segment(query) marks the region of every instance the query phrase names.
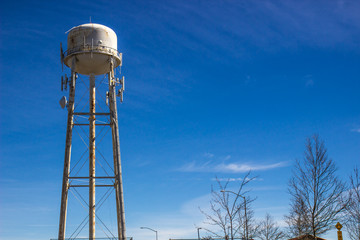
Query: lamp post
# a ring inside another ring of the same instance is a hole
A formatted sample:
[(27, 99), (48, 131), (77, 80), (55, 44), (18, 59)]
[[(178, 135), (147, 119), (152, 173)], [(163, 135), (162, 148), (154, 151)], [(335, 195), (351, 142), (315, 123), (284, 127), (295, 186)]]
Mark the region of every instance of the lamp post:
[(156, 233), (156, 240), (158, 240), (158, 232), (155, 230), (148, 227), (140, 227), (140, 229), (147, 229), (152, 231)]
[[(243, 198), (244, 202), (244, 206), (245, 222), (245, 234), (246, 240), (250, 239), (248, 237), (248, 224), (247, 213), (246, 202), (246, 198), (243, 196), (239, 194), (232, 191), (226, 190), (222, 190), (220, 191), (224, 193), (226, 192), (231, 193)], [(233, 239), (233, 235), (232, 237), (231, 235), (232, 239)], [(232, 233), (230, 234), (232, 235)]]
[(198, 236), (198, 240), (200, 240), (200, 235), (199, 230), (203, 228), (199, 227), (197, 229)]

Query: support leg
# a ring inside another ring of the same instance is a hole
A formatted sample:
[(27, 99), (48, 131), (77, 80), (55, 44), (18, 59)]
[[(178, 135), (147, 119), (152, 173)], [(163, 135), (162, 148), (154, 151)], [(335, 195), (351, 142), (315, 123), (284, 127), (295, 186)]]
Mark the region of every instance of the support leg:
[(69, 185), (69, 178), (68, 180), (70, 169), (71, 150), (72, 140), (73, 117), (74, 109), (75, 87), (76, 77), (76, 73), (72, 70), (71, 77), (69, 93), (68, 114), (67, 126), (66, 139), (65, 153), (64, 164), (63, 179), (62, 188), (61, 205), (60, 214), (59, 229), (58, 240), (65, 240), (66, 219), (67, 211), (68, 191)]
[(111, 123), (112, 133), (113, 146), (114, 166), (115, 173), (116, 179), (115, 185), (116, 195), (117, 215), (118, 225), (118, 236), (119, 240), (125, 240), (126, 238), (125, 219), (124, 204), (123, 191), (122, 180), (121, 161), (120, 150), (119, 133), (117, 113), (116, 98), (116, 91), (114, 77), (113, 67), (111, 65), (111, 70), (108, 75), (109, 81), (109, 103)]
[(92, 73), (90, 76), (89, 98), (90, 97), (89, 101), (90, 109), (89, 114), (90, 112), (89, 121), (89, 240), (94, 240), (95, 236), (95, 179), (95, 114), (95, 104), (96, 100), (95, 95), (95, 77)]

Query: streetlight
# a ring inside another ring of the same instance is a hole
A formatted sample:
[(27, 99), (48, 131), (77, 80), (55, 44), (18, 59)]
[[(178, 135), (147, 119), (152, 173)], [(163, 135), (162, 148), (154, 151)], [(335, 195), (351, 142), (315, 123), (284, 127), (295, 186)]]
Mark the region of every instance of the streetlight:
[(148, 227), (140, 227), (140, 229), (147, 229), (152, 231), (156, 233), (156, 240), (158, 240), (158, 232), (155, 230)]
[(224, 192), (228, 192), (236, 195), (243, 198), (244, 200), (244, 206), (245, 222), (245, 226), (246, 240), (248, 240), (248, 224), (247, 213), (246, 202), (246, 198), (243, 196), (239, 194), (232, 191), (226, 190), (221, 190), (221, 192), (226, 193)]
[(199, 227), (197, 229), (198, 236), (198, 240), (200, 240), (200, 235), (199, 230), (203, 228)]

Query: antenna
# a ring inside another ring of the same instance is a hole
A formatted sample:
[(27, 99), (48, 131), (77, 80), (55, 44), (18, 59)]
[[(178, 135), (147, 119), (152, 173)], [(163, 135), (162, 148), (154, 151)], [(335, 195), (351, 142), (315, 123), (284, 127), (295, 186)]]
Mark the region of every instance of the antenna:
[(62, 44), (60, 41), (60, 59), (62, 67), (62, 72), (63, 70), (64, 58), (63, 47), (62, 49)]
[(120, 102), (123, 102), (123, 94), (125, 90), (125, 77), (123, 76), (120, 80), (119, 82), (121, 86), (121, 87), (118, 91), (117, 97), (118, 95), (120, 98)]
[(61, 91), (63, 91), (64, 78), (65, 77), (61, 76)]
[(60, 99), (59, 103), (62, 109), (64, 109), (67, 105), (67, 100), (65, 96), (64, 96)]

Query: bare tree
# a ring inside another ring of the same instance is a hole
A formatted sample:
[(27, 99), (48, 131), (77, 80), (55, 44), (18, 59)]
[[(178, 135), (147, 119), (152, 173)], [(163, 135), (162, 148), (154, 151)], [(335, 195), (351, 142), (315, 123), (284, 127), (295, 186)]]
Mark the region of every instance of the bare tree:
[(255, 238), (257, 235), (259, 227), (259, 224), (257, 224), (254, 218), (254, 212), (251, 207), (251, 203), (255, 200), (255, 198), (247, 197), (243, 197), (244, 200), (242, 204), (238, 213), (238, 219), (237, 217), (238, 224), (238, 228), (236, 232), (236, 233), (239, 237), (239, 238), (247, 240)]
[(230, 181), (228, 180), (223, 184), (217, 177), (217, 182), (218, 188), (216, 189), (212, 188), (212, 198), (210, 202), (210, 212), (206, 212), (200, 208), (200, 211), (205, 215), (206, 219), (205, 223), (216, 227), (214, 228), (203, 228), (207, 231), (217, 237), (227, 237), (233, 240), (238, 231), (239, 227), (239, 221), (237, 221), (238, 215), (243, 206), (241, 197), (247, 194), (249, 192), (244, 189), (246, 185), (255, 178), (250, 178), (250, 171), (244, 177), (240, 183), (236, 192), (232, 192), (227, 190)]
[(305, 201), (302, 196), (298, 196), (292, 198), (292, 201), (290, 208), (291, 207), (289, 215), (285, 216), (285, 221), (288, 225), (288, 232), (287, 234), (289, 238), (303, 235), (309, 233), (311, 228), (310, 227), (309, 220), (307, 216), (306, 210)]
[(265, 218), (262, 222), (261, 220), (259, 228), (258, 237), (262, 240), (278, 240), (286, 238), (284, 232), (280, 230), (280, 228), (274, 221), (270, 214), (266, 214)]
[(251, 202), (255, 201), (253, 200), (256, 200), (249, 197), (248, 198), (244, 198), (244, 203), (240, 210), (238, 214), (239, 216), (237, 220), (239, 223), (239, 227), (237, 230), (237, 234), (239, 238), (247, 240), (255, 238), (257, 235), (259, 227), (259, 224), (255, 221), (254, 216), (254, 212), (251, 207)]
[[(326, 149), (323, 143), (316, 134), (312, 138), (307, 138), (306, 149), (304, 153), (304, 157), (302, 161), (296, 161), (295, 171), (293, 172), (293, 176), (289, 183), (289, 192), (292, 196), (292, 212), (305, 212), (300, 216), (304, 221), (304, 227), (301, 231), (317, 237), (331, 229), (339, 219), (341, 212), (345, 209), (345, 205), (340, 203), (340, 198), (345, 190), (345, 185), (337, 178), (336, 173), (337, 168), (332, 160), (328, 158)], [(290, 214), (288, 219), (290, 222), (295, 221), (298, 216), (295, 213), (294, 217)], [(300, 206), (300, 210), (295, 208)]]
[(348, 196), (345, 214), (347, 220), (344, 225), (347, 232), (351, 240), (360, 240), (360, 178), (359, 169), (356, 167), (354, 171), (353, 175), (350, 176), (350, 188), (348, 191)]

